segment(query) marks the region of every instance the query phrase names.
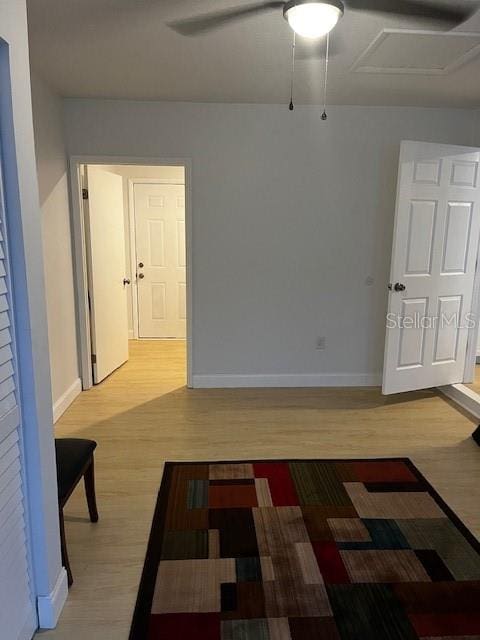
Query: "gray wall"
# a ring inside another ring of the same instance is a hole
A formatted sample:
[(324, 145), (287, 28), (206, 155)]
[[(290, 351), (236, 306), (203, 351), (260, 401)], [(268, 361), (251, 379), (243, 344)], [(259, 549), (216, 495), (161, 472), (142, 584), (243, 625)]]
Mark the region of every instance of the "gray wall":
[[(472, 145), (479, 116), (476, 111), (369, 107), (331, 107), (328, 122), (321, 122), (318, 107), (299, 107), (291, 114), (285, 106), (259, 105), (234, 105), (78, 100), (65, 101), (67, 145), (69, 154), (88, 154), (191, 158), (193, 169), (193, 244), (194, 346), (193, 369), (197, 383), (228, 384), (228, 378), (208, 378), (221, 375), (240, 376), (268, 376), (243, 380), (249, 383), (295, 384), (303, 381), (294, 374), (304, 375), (304, 383), (360, 384), (377, 382), (383, 359), (385, 303), (389, 271), (399, 144), (402, 139)], [(317, 337), (326, 336), (326, 350), (316, 350)], [(373, 286), (365, 285), (368, 277), (374, 278)]]
[(36, 156), (42, 218), (42, 230), (45, 261), (45, 278), (52, 387), (52, 399), (55, 415), (62, 409), (58, 405), (73, 389), (80, 390), (79, 369), (77, 352), (72, 253), (68, 191), (68, 180), (62, 118), (62, 102), (38, 76), (32, 75), (32, 92)]

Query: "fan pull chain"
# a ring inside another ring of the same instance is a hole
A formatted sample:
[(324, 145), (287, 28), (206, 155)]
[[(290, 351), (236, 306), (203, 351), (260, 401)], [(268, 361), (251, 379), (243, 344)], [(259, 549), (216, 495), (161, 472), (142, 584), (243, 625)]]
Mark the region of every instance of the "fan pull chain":
[(293, 99), (294, 87), (294, 83), (295, 61), (295, 43), (296, 41), (295, 32), (293, 32), (292, 55), (291, 77), (290, 96), (291, 100), (290, 98), (289, 110), (293, 112), (294, 106)]
[(323, 112), (321, 116), (321, 120), (327, 120), (326, 106), (327, 102), (327, 88), (328, 74), (329, 52), (329, 33), (327, 33), (326, 38), (325, 66), (324, 77), (324, 89)]

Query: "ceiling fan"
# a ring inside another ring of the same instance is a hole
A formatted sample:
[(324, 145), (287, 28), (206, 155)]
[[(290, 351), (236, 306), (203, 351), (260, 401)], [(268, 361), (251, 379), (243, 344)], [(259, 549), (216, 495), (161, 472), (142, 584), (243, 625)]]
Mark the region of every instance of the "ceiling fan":
[(459, 25), (471, 16), (479, 8), (470, 2), (469, 6), (463, 5), (456, 1), (454, 7), (431, 0), (344, 0), (268, 0), (264, 1), (168, 22), (168, 26), (178, 33), (185, 36), (193, 36), (214, 30), (241, 20), (246, 17), (259, 15), (281, 9), (284, 17), (293, 31), (292, 62), (289, 109), (293, 112), (294, 106), (293, 100), (295, 61), (295, 39), (296, 35), (312, 40), (326, 36), (325, 57), (323, 83), (323, 107), (322, 120), (326, 120), (327, 82), (329, 51), (329, 35), (347, 9), (407, 17), (413, 17), (444, 24), (450, 27)]
[(287, 0), (266, 0), (264, 1), (168, 22), (168, 26), (183, 36), (192, 36), (211, 31), (250, 16), (260, 15), (281, 8), (284, 17), (295, 33), (306, 38), (316, 38), (324, 36), (332, 30), (347, 9), (409, 17), (413, 17), (445, 24), (450, 27), (460, 24), (472, 15), (477, 9), (472, 3), (468, 6), (455, 2), (455, 6), (449, 6), (443, 3), (426, 0), (344, 0)]

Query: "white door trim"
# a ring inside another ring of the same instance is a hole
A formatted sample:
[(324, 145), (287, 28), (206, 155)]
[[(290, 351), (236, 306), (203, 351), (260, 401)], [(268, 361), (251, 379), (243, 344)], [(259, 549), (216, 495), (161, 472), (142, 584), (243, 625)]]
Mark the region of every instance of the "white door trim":
[(186, 185), (186, 175), (184, 180), (159, 178), (128, 178), (128, 217), (130, 248), (130, 266), (131, 280), (133, 331), (133, 338), (138, 340), (139, 334), (138, 305), (138, 292), (137, 281), (134, 276), (137, 268), (136, 249), (135, 214), (134, 191), (135, 184), (159, 184)]
[[(38, 603), (40, 599), (49, 595), (65, 573), (61, 563), (57, 491), (49, 361), (47, 324), (40, 209), (35, 161), (28, 61), (23, 59), (21, 42), (27, 34), (22, 14), (12, 13), (11, 24), (6, 24), (6, 37), (18, 31), (19, 41), (11, 43), (0, 37), (0, 86), (2, 93), (0, 104), (0, 128), (2, 135), (1, 151), (4, 186), (5, 207), (8, 214), (10, 271), (13, 276), (12, 302), (17, 311), (11, 321), (16, 337), (19, 393), (18, 400), (22, 416), (21, 436), (24, 459), (22, 466), (25, 473), (25, 509), (29, 527), (28, 544), (28, 561), (31, 572), (32, 594)], [(27, 621), (22, 633), (30, 639), (37, 622), (43, 627), (43, 619)], [(66, 587), (57, 598), (55, 611), (59, 614), (67, 595)], [(0, 29), (3, 37), (5, 32), (3, 23)], [(0, 14), (5, 13), (2, 5)]]
[(130, 246), (130, 280), (131, 278), (132, 308), (133, 338), (137, 340), (139, 335), (138, 310), (138, 295), (137, 280), (134, 274), (136, 273), (136, 239), (135, 228), (134, 205), (134, 194), (133, 190), (136, 179), (128, 179), (128, 227)]
[(473, 290), (471, 308), (471, 313), (475, 322), (474, 326), (468, 329), (466, 356), (463, 383), (467, 384), (473, 382), (475, 377), (475, 366), (477, 354), (477, 345), (479, 332), (480, 314), (479, 312), (480, 308), (480, 242), (477, 251), (477, 260), (473, 286)]
[[(75, 291), (80, 370), (83, 389), (88, 389), (93, 386), (91, 360), (90, 323), (89, 319), (85, 235), (80, 167), (86, 164), (111, 165), (184, 166), (185, 175), (185, 224), (186, 246), (186, 297), (187, 319), (186, 337), (187, 347), (187, 386), (192, 388), (193, 354), (192, 332), (193, 322), (193, 289), (192, 266), (193, 244), (192, 203), (192, 164), (190, 159), (182, 158), (153, 158), (129, 156), (109, 156), (83, 155), (69, 157), (69, 177), (72, 212), (72, 225)], [(141, 180), (141, 182), (148, 182), (151, 180)]]

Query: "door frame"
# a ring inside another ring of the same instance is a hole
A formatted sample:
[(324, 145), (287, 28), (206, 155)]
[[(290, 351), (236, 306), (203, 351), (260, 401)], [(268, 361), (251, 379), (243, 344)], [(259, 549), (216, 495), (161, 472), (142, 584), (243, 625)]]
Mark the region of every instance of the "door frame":
[(56, 474), (45, 289), (41, 235), (41, 218), (32, 123), (31, 91), (28, 61), (23, 54), (27, 33), (26, 21), (20, 5), (14, 8), (13, 2), (0, 5), (0, 129), (2, 134), (0, 148), (6, 216), (8, 220), (8, 241), (9, 271), (13, 284), (10, 294), (15, 311), (10, 320), (16, 337), (17, 383), (17, 399), (22, 418), (20, 434), (23, 463), (25, 516), (31, 589), (36, 615), (30, 628), (24, 628), (25, 638), (30, 638), (37, 623), (40, 628), (55, 628), (68, 594), (67, 577), (61, 562)]
[[(139, 339), (138, 295), (138, 287), (136, 278), (134, 276), (137, 268), (136, 249), (135, 214), (134, 191), (135, 184), (167, 184), (184, 186), (185, 198), (186, 202), (186, 173), (183, 181), (173, 179), (159, 178), (128, 178), (128, 221), (129, 229), (128, 229), (130, 244), (130, 261), (131, 281), (132, 303), (133, 339)], [(185, 229), (186, 227), (187, 210), (185, 208)], [(187, 324), (188, 322), (188, 303), (187, 305)], [(188, 284), (187, 286), (187, 297), (188, 295)], [(188, 335), (188, 326), (187, 328), (187, 337)], [(188, 256), (187, 258), (187, 266), (188, 264)]]
[(480, 240), (477, 249), (476, 267), (473, 286), (471, 309), (471, 313), (474, 317), (475, 322), (473, 327), (468, 329), (466, 356), (463, 379), (462, 383), (467, 384), (474, 381), (475, 373), (475, 362), (477, 355), (477, 345), (479, 333), (480, 313)]
[(191, 388), (193, 384), (193, 277), (192, 265), (193, 247), (192, 201), (192, 161), (188, 158), (168, 158), (125, 156), (74, 155), (69, 157), (69, 180), (71, 204), (73, 250), (74, 260), (74, 277), (80, 373), (83, 391), (93, 387), (91, 363), (90, 319), (89, 314), (86, 248), (85, 225), (82, 192), (83, 187), (81, 169), (83, 165), (183, 166), (185, 179), (185, 231), (186, 253), (186, 309), (187, 313), (186, 332), (187, 356), (187, 386)]

